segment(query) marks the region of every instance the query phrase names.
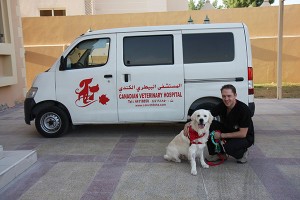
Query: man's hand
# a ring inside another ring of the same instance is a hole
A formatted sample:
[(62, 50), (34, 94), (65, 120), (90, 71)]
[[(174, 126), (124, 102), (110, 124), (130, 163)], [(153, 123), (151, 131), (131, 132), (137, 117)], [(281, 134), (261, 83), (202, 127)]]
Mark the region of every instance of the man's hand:
[(215, 131), (214, 138), (215, 139), (221, 139), (221, 132), (217, 131)]
[(189, 133), (189, 128), (188, 127), (190, 126), (191, 122), (187, 122), (189, 123), (186, 123), (183, 130), (184, 132), (184, 136), (188, 137)]

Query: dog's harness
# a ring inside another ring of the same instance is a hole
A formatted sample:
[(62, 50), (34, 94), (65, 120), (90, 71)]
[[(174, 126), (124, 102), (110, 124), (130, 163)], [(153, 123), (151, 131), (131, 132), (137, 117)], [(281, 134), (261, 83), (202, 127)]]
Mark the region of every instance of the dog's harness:
[(188, 137), (190, 141), (190, 145), (195, 144), (202, 144), (204, 143), (197, 141), (199, 142), (194, 141), (196, 140), (203, 137), (205, 134), (206, 133), (204, 133), (200, 135), (193, 129), (192, 128), (191, 126), (188, 127), (189, 133)]

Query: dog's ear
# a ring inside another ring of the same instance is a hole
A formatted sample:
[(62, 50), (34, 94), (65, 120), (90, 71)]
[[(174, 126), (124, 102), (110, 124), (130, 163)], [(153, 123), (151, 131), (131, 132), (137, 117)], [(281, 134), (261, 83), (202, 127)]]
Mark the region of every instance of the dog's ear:
[(196, 111), (192, 114), (191, 119), (192, 121), (196, 120)]
[(209, 113), (209, 120), (208, 120), (211, 125), (212, 122), (214, 117), (212, 115), (210, 111)]

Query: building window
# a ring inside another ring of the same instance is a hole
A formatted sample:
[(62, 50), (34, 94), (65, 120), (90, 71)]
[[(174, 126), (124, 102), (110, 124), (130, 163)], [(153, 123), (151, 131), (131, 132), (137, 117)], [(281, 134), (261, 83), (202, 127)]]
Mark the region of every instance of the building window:
[(42, 9), (44, 10), (40, 10), (40, 16), (66, 16), (66, 10), (60, 9)]
[(93, 15), (93, 4), (92, 0), (85, 0), (85, 14), (88, 15)]
[(4, 43), (4, 34), (2, 33), (0, 33), (0, 43)]
[(0, 43), (10, 43), (10, 37), (9, 24), (8, 13), (7, 6), (7, 2), (3, 0), (0, 0)]
[(54, 10), (54, 16), (66, 16), (66, 11), (64, 10)]

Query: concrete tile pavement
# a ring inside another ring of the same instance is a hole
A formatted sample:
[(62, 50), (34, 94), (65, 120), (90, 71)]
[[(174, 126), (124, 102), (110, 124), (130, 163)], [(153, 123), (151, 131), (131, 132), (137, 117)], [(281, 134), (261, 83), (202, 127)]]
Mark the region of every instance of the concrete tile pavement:
[(38, 160), (33, 166), (23, 173), (0, 191), (0, 199), (10, 200), (17, 199), (112, 199), (116, 200), (131, 199), (226, 199), (259, 199), (292, 200), (300, 199), (300, 124), (300, 99), (285, 99), (281, 100), (269, 99), (256, 99), (256, 113), (253, 119), (256, 133), (255, 145), (251, 147), (248, 163), (243, 165), (237, 163), (231, 158), (222, 165), (206, 169), (198, 168), (198, 176), (191, 176), (189, 162), (176, 163), (164, 161), (162, 157), (165, 152), (165, 148), (168, 143), (182, 128), (184, 124), (118, 125), (101, 125), (79, 126), (74, 130), (60, 138), (50, 139), (41, 137), (36, 131), (33, 125), (29, 126), (24, 123), (22, 106), (17, 107), (0, 113), (0, 142), (6, 150), (36, 150), (38, 154)]

